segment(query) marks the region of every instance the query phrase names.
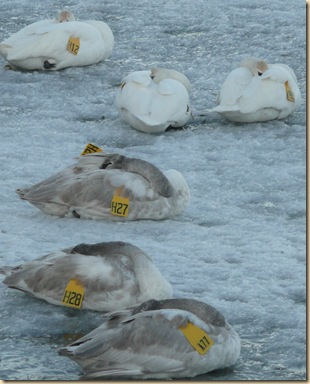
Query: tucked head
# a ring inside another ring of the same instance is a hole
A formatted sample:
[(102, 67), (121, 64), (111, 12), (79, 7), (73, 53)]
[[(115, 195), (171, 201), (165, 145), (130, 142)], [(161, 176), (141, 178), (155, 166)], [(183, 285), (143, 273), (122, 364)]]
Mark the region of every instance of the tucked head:
[(245, 58), (244, 58), (239, 65), (241, 67), (245, 67), (251, 70), (253, 76), (261, 76), (266, 70), (267, 72), (268, 67), (267, 63), (263, 60), (255, 58), (249, 57)]
[(268, 66), (266, 62), (262, 60), (258, 60), (260, 61), (257, 61), (255, 69), (256, 70), (258, 75), (261, 76), (268, 68)]
[(151, 68), (151, 78), (155, 81), (153, 82), (158, 83), (163, 80), (168, 78), (176, 80), (182, 83), (189, 93), (190, 91), (191, 93), (191, 85), (189, 80), (185, 75), (178, 71), (171, 69), (162, 68), (158, 67), (155, 67)]
[(103, 157), (103, 161), (100, 167), (102, 169), (111, 168), (116, 169), (120, 169), (124, 168), (127, 161), (126, 157), (118, 154), (108, 154)]
[(59, 23), (66, 22), (75, 21), (75, 18), (73, 14), (68, 10), (60, 10), (62, 11), (58, 11), (56, 18), (59, 22)]

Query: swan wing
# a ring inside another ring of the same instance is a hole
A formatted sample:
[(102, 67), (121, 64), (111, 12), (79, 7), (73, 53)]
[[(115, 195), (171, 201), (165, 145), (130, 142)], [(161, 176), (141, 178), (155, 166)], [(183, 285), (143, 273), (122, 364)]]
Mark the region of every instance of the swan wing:
[[(17, 36), (17, 38), (10, 42), (11, 48), (8, 53), (7, 60), (22, 60), (31, 57), (35, 57), (52, 58), (59, 61), (65, 60), (68, 58), (74, 59), (81, 56), (83, 51), (83, 46), (89, 47), (89, 43), (98, 43), (100, 48), (104, 49), (102, 38), (98, 30), (89, 24), (75, 21), (68, 23), (59, 23), (38, 28), (35, 33), (29, 34), (22, 36)], [(67, 48), (69, 40), (72, 37), (80, 39), (80, 49), (78, 56), (73, 55)], [(93, 52), (97, 47), (92, 47)]]
[[(57, 305), (67, 305), (69, 301), (65, 299), (66, 288), (70, 282), (77, 281), (78, 286), (83, 294), (82, 302), (77, 303), (84, 309), (88, 309), (109, 311), (126, 306), (135, 304), (139, 295), (139, 285), (135, 277), (133, 263), (124, 250), (116, 243), (106, 243), (96, 244), (102, 248), (98, 252), (79, 253), (80, 246), (75, 247), (50, 254), (20, 266), (4, 279), (4, 283), (13, 288), (18, 289)], [(107, 253), (106, 249), (108, 246), (112, 247)]]
[[(230, 365), (237, 359), (240, 349), (240, 343), (237, 336), (234, 345), (230, 345), (230, 329), (228, 325), (224, 327), (216, 327), (204, 322), (196, 316), (189, 312), (176, 309), (157, 310), (143, 312), (125, 318), (121, 315), (119, 320), (114, 318), (76, 342), (62, 349), (60, 353), (66, 355), (79, 363), (84, 369), (88, 378), (105, 377), (121, 377), (132, 376), (136, 378), (152, 378), (191, 377), (218, 368), (228, 363), (227, 354), (224, 350), (229, 349), (229, 355), (235, 355), (229, 360)], [(199, 336), (188, 335), (189, 328), (199, 330)], [(202, 343), (199, 337), (205, 338)]]
[(176, 122), (183, 121), (185, 114), (189, 120), (189, 113), (188, 109), (189, 101), (189, 96), (185, 87), (178, 81), (170, 79), (165, 79), (158, 84), (152, 83), (145, 86), (146, 83), (138, 83), (134, 81), (126, 84), (118, 95), (116, 102), (119, 110), (124, 109), (128, 111), (145, 124), (151, 126), (155, 126), (167, 123), (167, 127), (172, 122)]
[(31, 24), (26, 26), (17, 32), (12, 34), (11, 36), (6, 39), (1, 43), (10, 45), (13, 44), (20, 39), (22, 39), (26, 37), (27, 36), (34, 35), (40, 30), (54, 25), (57, 23), (56, 19), (50, 19), (46, 20), (42, 20)]
[(242, 96), (243, 92), (246, 87), (250, 82), (253, 77), (249, 69), (241, 67), (234, 70), (228, 75), (221, 88), (219, 94), (218, 98), (219, 108), (226, 109), (232, 108), (238, 103), (238, 99)]
[(266, 108), (272, 108), (279, 111), (296, 109), (295, 102), (299, 100), (299, 90), (297, 85), (294, 81), (294, 79), (290, 72), (282, 66), (272, 65), (269, 69), (260, 76), (253, 77), (252, 81), (244, 91), (239, 101), (239, 105), (241, 113), (251, 113)]

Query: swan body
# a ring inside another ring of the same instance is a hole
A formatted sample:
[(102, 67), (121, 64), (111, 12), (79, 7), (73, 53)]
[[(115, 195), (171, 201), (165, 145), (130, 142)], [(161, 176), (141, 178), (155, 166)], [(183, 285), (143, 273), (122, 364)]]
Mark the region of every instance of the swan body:
[[(5, 285), (17, 289), (56, 305), (68, 305), (76, 308), (100, 311), (108, 311), (120, 309), (138, 304), (151, 298), (170, 298), (172, 294), (172, 289), (170, 285), (161, 274), (148, 255), (140, 249), (132, 244), (121, 242), (106, 242), (95, 244), (82, 244), (49, 254), (16, 267), (5, 267), (1, 272), (7, 275), (4, 280)], [(73, 282), (73, 287), (68, 291), (67, 286)], [(77, 293), (70, 297), (70, 291)]]
[(173, 170), (162, 172), (155, 166), (143, 160), (130, 158), (116, 154), (106, 154), (98, 153), (81, 156), (78, 163), (31, 187), (17, 190), (21, 198), (26, 200), (44, 212), (52, 215), (91, 219), (108, 219), (121, 221), (145, 219), (160, 220), (173, 217), (181, 213), (188, 204), (190, 195), (188, 185), (180, 172)]
[[(217, 369), (228, 367), (236, 362), (240, 353), (240, 340), (238, 335), (232, 327), (216, 309), (200, 301), (189, 299), (168, 299), (166, 300), (150, 300), (131, 310), (117, 312), (108, 314), (104, 323), (93, 331), (70, 345), (59, 350), (60, 354), (67, 356), (78, 363), (83, 369), (88, 379), (100, 378), (155, 379), (190, 378)], [(198, 335), (194, 336), (194, 330), (198, 331)]]
[(32, 24), (24, 28), (7, 39), (0, 44), (0, 55), (13, 66), (19, 68), (27, 70), (57, 70), (74, 66), (84, 66), (96, 63), (107, 58), (111, 55), (113, 49), (114, 41), (113, 33), (107, 24), (100, 21), (90, 20), (82, 22), (75, 21), (69, 16), (67, 17), (69, 22), (61, 22), (66, 16), (60, 14), (57, 19), (40, 21)]
[(116, 98), (116, 106), (121, 117), (130, 125), (134, 128), (142, 132), (155, 133), (163, 132), (169, 127), (180, 127), (186, 124), (191, 115), (189, 99), (189, 93), (191, 89), (190, 83), (186, 76), (179, 72), (174, 70), (161, 68), (153, 68), (152, 70), (132, 72), (124, 78)]
[(299, 108), (301, 96), (296, 77), (292, 69), (288, 66), (284, 64), (266, 64), (264, 61), (252, 58), (247, 58), (241, 62), (239, 68), (235, 69), (228, 75), (221, 88), (218, 97), (218, 106), (209, 111), (217, 112), (226, 119), (235, 122), (262, 122), (275, 119), (281, 119), (285, 118)]

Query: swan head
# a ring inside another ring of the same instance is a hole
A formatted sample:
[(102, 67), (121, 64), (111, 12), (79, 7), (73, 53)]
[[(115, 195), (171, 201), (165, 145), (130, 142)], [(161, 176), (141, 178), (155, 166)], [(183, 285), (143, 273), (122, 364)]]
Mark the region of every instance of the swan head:
[(268, 66), (266, 62), (262, 60), (260, 60), (256, 62), (255, 70), (255, 74), (253, 75), (257, 75), (261, 76), (264, 72), (268, 70)]
[(58, 23), (66, 22), (75, 21), (75, 18), (73, 14), (68, 10), (64, 9), (65, 10), (62, 10), (57, 13), (56, 20), (60, 22)]
[(100, 167), (102, 169), (112, 168), (115, 169), (121, 169), (125, 167), (126, 161), (126, 157), (121, 155), (115, 154), (108, 154), (104, 156), (104, 159)]
[(162, 68), (158, 67), (153, 67), (152, 69), (151, 67), (151, 72), (150, 76), (153, 80), (155, 83), (159, 83), (161, 81), (165, 79), (173, 79), (178, 81), (182, 83), (189, 93), (190, 91), (191, 93), (191, 84), (189, 80), (185, 75), (178, 71), (171, 69)]
[(244, 58), (239, 65), (239, 67), (244, 67), (248, 68), (252, 72), (253, 76), (261, 76), (264, 72), (268, 70), (268, 66), (266, 62), (264, 60), (250, 57), (246, 57), (248, 58)]

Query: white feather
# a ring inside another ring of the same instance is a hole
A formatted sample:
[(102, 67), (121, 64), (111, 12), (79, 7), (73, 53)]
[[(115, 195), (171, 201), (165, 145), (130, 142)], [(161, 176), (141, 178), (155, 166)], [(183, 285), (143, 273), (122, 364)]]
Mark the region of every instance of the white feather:
[[(260, 76), (255, 70), (258, 60), (249, 58), (241, 62), (240, 67), (234, 70), (228, 75), (221, 88), (218, 97), (218, 106), (208, 111), (219, 113), (228, 120), (236, 122), (248, 122), (265, 121), (285, 118), (298, 109), (301, 100), (301, 96), (294, 72), (291, 68), (284, 64), (269, 64)], [(285, 86), (286, 81), (294, 97), (294, 100), (290, 100)]]
[[(92, 20), (81, 22), (76, 21), (64, 22), (60, 22), (56, 20), (44, 20), (27, 26), (4, 41), (0, 45), (0, 54), (12, 65), (16, 67), (28, 70), (43, 69), (57, 70), (73, 66), (83, 66), (96, 63), (107, 58), (111, 55), (114, 43), (114, 39), (112, 31), (106, 23)], [(76, 55), (71, 52), (67, 48), (68, 42), (71, 37), (79, 38), (79, 48)]]
[(122, 84), (116, 98), (116, 106), (122, 118), (130, 125), (137, 130), (150, 133), (156, 133), (165, 131), (169, 126), (178, 127), (185, 125), (190, 118), (190, 107), (189, 100), (190, 82), (184, 75), (177, 71), (159, 68), (155, 68), (149, 71), (137, 71), (128, 75), (123, 79)]

